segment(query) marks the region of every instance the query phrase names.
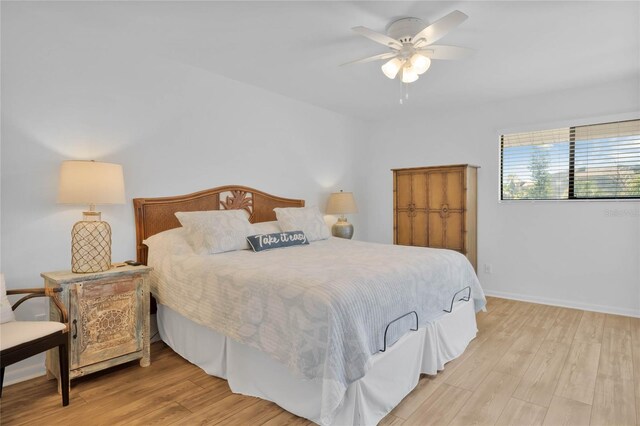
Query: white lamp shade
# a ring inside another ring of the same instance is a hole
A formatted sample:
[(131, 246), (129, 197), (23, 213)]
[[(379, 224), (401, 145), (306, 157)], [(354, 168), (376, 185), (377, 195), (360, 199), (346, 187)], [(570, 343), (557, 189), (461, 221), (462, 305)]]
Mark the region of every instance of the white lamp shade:
[(125, 204), (125, 197), (123, 171), (122, 166), (118, 164), (90, 161), (63, 161), (60, 171), (59, 191), (57, 201), (64, 204)]
[(357, 207), (352, 192), (342, 192), (332, 193), (329, 198), (326, 211), (327, 214), (346, 214), (357, 213)]
[(416, 73), (420, 75), (427, 71), (431, 64), (431, 59), (423, 55), (416, 53), (411, 57), (411, 61), (412, 67), (416, 72)]
[(419, 76), (417, 72), (410, 66), (405, 66), (402, 70), (402, 82), (405, 83), (410, 83), (415, 82), (418, 78)]
[(403, 61), (398, 58), (393, 58), (381, 66), (383, 73), (390, 79), (394, 79), (399, 71), (402, 67)]

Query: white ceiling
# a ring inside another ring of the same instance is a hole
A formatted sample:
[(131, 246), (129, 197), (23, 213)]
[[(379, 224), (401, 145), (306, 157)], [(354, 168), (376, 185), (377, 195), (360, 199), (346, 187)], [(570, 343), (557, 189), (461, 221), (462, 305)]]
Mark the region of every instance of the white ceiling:
[[(3, 23), (26, 34), (43, 26), (51, 29), (41, 43), (57, 46), (82, 46), (100, 50), (115, 61), (135, 58), (137, 53), (151, 54), (221, 75), (348, 115), (369, 119), (392, 117), (420, 108), (458, 107), (595, 84), (640, 75), (640, 2), (509, 1), (387, 2), (237, 2), (57, 2), (2, 5)], [(473, 58), (462, 61), (434, 61), (430, 70), (409, 87), (410, 100), (403, 106), (399, 106), (400, 82), (386, 79), (379, 68), (380, 62), (339, 67), (340, 63), (385, 51), (383, 47), (350, 31), (351, 27), (361, 25), (383, 32), (387, 24), (396, 17), (413, 16), (432, 22), (456, 9), (469, 15), (469, 19), (438, 42), (474, 48), (476, 53)]]

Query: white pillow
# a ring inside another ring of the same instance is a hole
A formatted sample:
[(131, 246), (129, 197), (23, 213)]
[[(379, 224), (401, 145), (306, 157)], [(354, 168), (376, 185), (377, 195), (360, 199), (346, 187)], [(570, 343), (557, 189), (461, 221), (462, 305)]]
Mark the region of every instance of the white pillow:
[(151, 253), (152, 249), (155, 253), (160, 253), (176, 255), (183, 255), (195, 252), (187, 240), (187, 233), (184, 227), (176, 228), (161, 232), (150, 237), (144, 240), (143, 243), (148, 247)]
[(252, 224), (254, 234), (251, 235), (267, 234), (283, 232), (279, 225), (277, 221), (269, 221), (265, 222), (256, 223)]
[(6, 288), (4, 274), (0, 273), (0, 323), (4, 323), (8, 322), (15, 321), (14, 313), (11, 308), (11, 305), (6, 294)]
[(249, 249), (249, 245), (246, 239), (247, 236), (252, 235), (253, 229), (249, 221), (247, 212), (243, 210), (214, 210), (210, 211), (188, 212), (176, 212), (176, 216), (186, 231), (187, 240), (197, 254), (212, 254), (238, 250)]
[(327, 239), (331, 236), (330, 231), (325, 222), (322, 215), (315, 205), (310, 207), (294, 208), (274, 208), (279, 225), (282, 231), (303, 231), (308, 241), (314, 241)]

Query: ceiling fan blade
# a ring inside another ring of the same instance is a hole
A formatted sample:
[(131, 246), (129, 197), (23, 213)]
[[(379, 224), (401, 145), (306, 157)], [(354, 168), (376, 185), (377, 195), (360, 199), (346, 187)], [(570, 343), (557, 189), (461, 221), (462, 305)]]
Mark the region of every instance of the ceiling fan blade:
[(467, 15), (457, 10), (456, 10), (423, 29), (412, 38), (415, 47), (420, 47), (434, 43), (444, 36), (450, 31), (465, 21), (468, 17)]
[(475, 52), (471, 49), (463, 47), (443, 45), (430, 45), (423, 48), (415, 51), (431, 59), (442, 60), (455, 60), (464, 59), (471, 56)]
[(374, 61), (387, 59), (395, 57), (398, 54), (395, 52), (387, 52), (389, 53), (385, 53), (372, 56), (361, 59), (356, 60), (341, 64), (340, 66), (344, 66), (349, 65), (360, 63), (365, 63)]
[(390, 37), (384, 34), (377, 32), (362, 26), (352, 27), (352, 30), (359, 34), (385, 46), (390, 47), (397, 50), (402, 48), (402, 44), (397, 40)]

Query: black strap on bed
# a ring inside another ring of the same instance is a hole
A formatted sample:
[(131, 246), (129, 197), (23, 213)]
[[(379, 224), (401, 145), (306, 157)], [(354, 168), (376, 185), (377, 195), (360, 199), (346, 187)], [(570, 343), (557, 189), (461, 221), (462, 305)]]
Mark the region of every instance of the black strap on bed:
[(470, 286), (468, 286), (464, 288), (455, 293), (451, 301), (451, 305), (449, 310), (442, 310), (447, 313), (451, 313), (453, 309), (453, 306), (456, 300), (456, 296), (464, 291), (468, 291), (467, 295), (459, 300), (461, 301), (465, 301), (465, 302), (470, 300), (471, 293), (471, 289)]
[[(383, 349), (379, 350), (379, 352), (385, 352), (387, 348), (387, 335), (389, 327), (394, 323), (412, 314), (415, 316), (415, 328), (411, 328), (410, 331), (418, 331), (419, 322), (418, 315), (416, 311), (411, 311), (389, 322), (385, 329), (383, 339), (384, 344)], [(469, 301), (471, 296), (471, 287), (467, 286), (454, 294), (451, 301), (451, 305), (449, 310), (442, 310), (447, 313), (451, 313), (457, 296), (462, 292), (467, 291), (467, 295), (457, 300), (462, 301)]]
[(412, 314), (414, 314), (416, 320), (415, 325), (415, 329), (411, 327), (410, 331), (417, 331), (418, 329), (418, 315), (416, 311), (411, 311), (393, 320), (386, 326), (384, 334), (384, 345), (383, 349), (380, 350), (380, 352), (385, 352), (387, 348), (387, 334), (388, 330), (391, 325), (399, 320)]

